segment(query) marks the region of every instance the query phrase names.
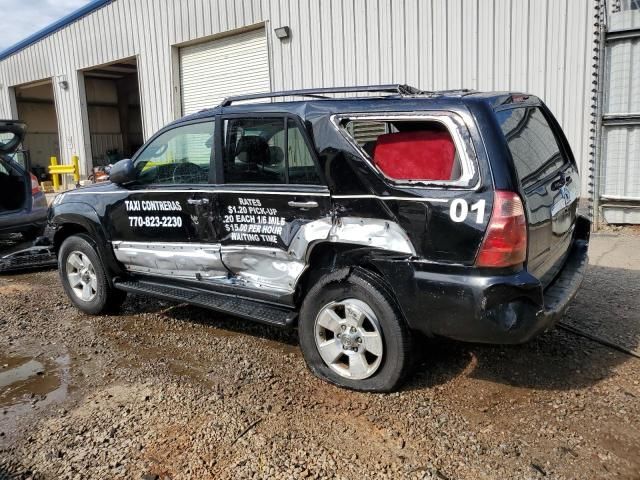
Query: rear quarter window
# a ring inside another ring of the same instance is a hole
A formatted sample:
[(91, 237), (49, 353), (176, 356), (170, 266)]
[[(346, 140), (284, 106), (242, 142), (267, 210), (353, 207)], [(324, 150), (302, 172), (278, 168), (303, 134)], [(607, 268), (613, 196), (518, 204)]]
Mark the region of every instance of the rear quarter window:
[(461, 160), (453, 138), (446, 126), (439, 122), (430, 120), (413, 120), (391, 119), (387, 121), (375, 120), (350, 120), (345, 123), (344, 128), (354, 141), (372, 161), (375, 166), (388, 178), (395, 181), (418, 182), (453, 182), (459, 180), (462, 174)]
[(524, 188), (548, 176), (564, 166), (566, 160), (558, 143), (553, 131), (541, 109), (537, 107), (519, 107), (496, 112), (497, 117), (512, 157), (515, 169)]

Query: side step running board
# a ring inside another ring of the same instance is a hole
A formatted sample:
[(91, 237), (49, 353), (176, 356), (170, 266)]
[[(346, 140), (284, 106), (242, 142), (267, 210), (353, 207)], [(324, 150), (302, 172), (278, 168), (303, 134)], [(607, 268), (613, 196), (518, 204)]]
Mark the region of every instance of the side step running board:
[(286, 308), (255, 301), (237, 296), (206, 291), (184, 287), (168, 286), (148, 281), (117, 281), (113, 284), (117, 289), (136, 294), (147, 295), (178, 302), (184, 302), (194, 305), (238, 316), (247, 319), (271, 325), (283, 327), (292, 325), (296, 318), (297, 312)]

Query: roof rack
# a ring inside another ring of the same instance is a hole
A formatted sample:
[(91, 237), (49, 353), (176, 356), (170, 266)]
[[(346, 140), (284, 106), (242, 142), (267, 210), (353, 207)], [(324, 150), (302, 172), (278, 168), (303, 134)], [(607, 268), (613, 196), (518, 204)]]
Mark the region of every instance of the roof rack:
[(343, 93), (362, 93), (366, 92), (393, 93), (401, 95), (417, 95), (429, 93), (407, 85), (399, 84), (387, 84), (383, 85), (370, 85), (362, 86), (340, 87), (314, 88), (262, 93), (227, 97), (221, 102), (220, 106), (224, 107), (229, 106), (233, 103), (239, 101), (296, 96), (324, 99), (330, 98), (324, 94)]

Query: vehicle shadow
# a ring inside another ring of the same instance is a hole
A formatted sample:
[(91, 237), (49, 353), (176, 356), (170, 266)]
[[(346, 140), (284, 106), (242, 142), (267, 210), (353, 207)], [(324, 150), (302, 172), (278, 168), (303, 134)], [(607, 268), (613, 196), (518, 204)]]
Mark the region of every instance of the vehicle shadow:
[(423, 340), (420, 345), (421, 358), (417, 372), (406, 385), (405, 389), (421, 389), (445, 382), (464, 371), (471, 378), (529, 389), (567, 390), (584, 388), (611, 376), (620, 364), (630, 361), (640, 361), (629, 355), (563, 329), (562, 323), (582, 331), (640, 353), (640, 299), (636, 291), (640, 281), (640, 271), (596, 266), (590, 266), (581, 289), (559, 326), (523, 345), (503, 346), (468, 344), (440, 339)]
[[(558, 327), (522, 345), (489, 345), (464, 343), (440, 338), (425, 338), (417, 335), (413, 371), (404, 387), (405, 390), (425, 389), (444, 384), (461, 375), (496, 383), (533, 389), (568, 390), (586, 387), (612, 375), (615, 367), (634, 358)], [(640, 298), (635, 293), (636, 286), (640, 284), (640, 271), (590, 266), (580, 291), (562, 322), (631, 349), (640, 350)], [(160, 312), (175, 320), (200, 324), (223, 331), (225, 335), (249, 335), (292, 346), (298, 346), (297, 331), (284, 329), (261, 324), (222, 313), (191, 306), (133, 296), (124, 306), (126, 313)]]
[(234, 316), (227, 313), (210, 310), (194, 306), (154, 300), (149, 303), (145, 297), (133, 297), (123, 307), (129, 313), (161, 313), (172, 319), (183, 322), (204, 325), (215, 329), (229, 336), (236, 335), (248, 335), (293, 346), (298, 346), (297, 331), (292, 329), (286, 329), (259, 323)]

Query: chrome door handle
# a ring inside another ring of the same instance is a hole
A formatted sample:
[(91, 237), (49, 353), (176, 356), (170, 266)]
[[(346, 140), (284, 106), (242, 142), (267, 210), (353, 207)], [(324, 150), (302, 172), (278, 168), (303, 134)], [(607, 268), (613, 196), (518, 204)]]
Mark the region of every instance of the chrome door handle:
[(318, 203), (315, 201), (309, 201), (301, 202), (293, 201), (289, 201), (288, 204), (290, 207), (299, 208), (307, 208), (305, 209), (318, 207)]
[(209, 199), (207, 198), (197, 198), (199, 199), (194, 198), (190, 198), (186, 200), (189, 205), (205, 205), (209, 204)]

